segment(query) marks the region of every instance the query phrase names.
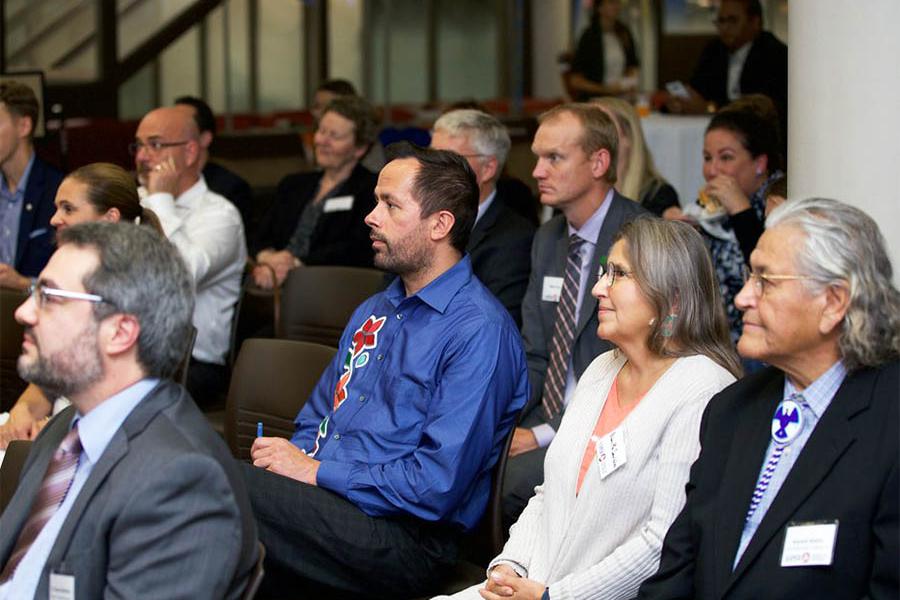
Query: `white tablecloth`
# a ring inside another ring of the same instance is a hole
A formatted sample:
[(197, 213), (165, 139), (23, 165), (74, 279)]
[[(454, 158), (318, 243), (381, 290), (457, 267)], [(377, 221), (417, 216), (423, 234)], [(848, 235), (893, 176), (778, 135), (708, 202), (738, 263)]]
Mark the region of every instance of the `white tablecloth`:
[(698, 190), (704, 183), (702, 172), (702, 152), (704, 131), (711, 117), (705, 115), (699, 116), (685, 116), (653, 114), (641, 120), (645, 137), (656, 166), (661, 175), (676, 189), (682, 206), (695, 202)]

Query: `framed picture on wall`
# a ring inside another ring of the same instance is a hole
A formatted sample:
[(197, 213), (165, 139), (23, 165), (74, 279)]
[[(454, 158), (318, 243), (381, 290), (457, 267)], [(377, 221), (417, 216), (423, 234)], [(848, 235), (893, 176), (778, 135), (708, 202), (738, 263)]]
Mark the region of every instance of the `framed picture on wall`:
[(714, 35), (716, 31), (713, 21), (716, 16), (718, 8), (718, 0), (663, 0), (662, 21), (662, 30), (665, 35)]
[(37, 122), (34, 125), (34, 138), (41, 138), (45, 135), (46, 108), (44, 100), (44, 73), (41, 71), (21, 71), (19, 72), (5, 72), (0, 75), (0, 83), (8, 81), (16, 81), (25, 85), (31, 88), (37, 98), (39, 106), (39, 114)]

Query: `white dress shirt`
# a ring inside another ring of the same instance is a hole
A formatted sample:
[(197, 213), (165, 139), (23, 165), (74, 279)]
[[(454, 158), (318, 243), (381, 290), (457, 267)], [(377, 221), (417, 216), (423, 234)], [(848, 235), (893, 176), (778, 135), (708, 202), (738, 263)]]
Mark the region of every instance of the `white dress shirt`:
[(241, 280), (247, 257), (243, 224), (240, 214), (231, 202), (209, 190), (202, 175), (195, 184), (176, 199), (169, 193), (148, 194), (145, 188), (140, 188), (142, 206), (154, 211), (159, 219), (165, 234), (176, 246), (185, 262), (194, 282), (196, 296), (193, 323), (198, 332), (193, 351), (193, 358), (206, 363), (225, 364), (230, 342), (231, 325), (241, 288)]

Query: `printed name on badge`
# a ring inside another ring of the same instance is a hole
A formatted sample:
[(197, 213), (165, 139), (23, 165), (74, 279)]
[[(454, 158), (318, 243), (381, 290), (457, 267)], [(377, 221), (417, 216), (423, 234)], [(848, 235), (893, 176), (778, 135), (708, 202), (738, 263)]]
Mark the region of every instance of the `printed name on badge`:
[(545, 276), (543, 280), (542, 295), (542, 300), (550, 302), (558, 302), (560, 298), (563, 281), (562, 277)]
[(597, 459), (599, 464), (601, 479), (605, 479), (609, 475), (625, 464), (627, 459), (626, 455), (625, 442), (623, 430), (619, 428), (602, 437), (592, 436), (591, 438), (595, 445)]
[(352, 209), (354, 198), (351, 194), (346, 196), (342, 196), (331, 198), (326, 200), (323, 206), (323, 212), (326, 213), (343, 211), (347, 211)]
[(49, 600), (74, 600), (75, 596), (75, 579), (73, 575), (67, 575), (51, 572), (49, 579)]
[(788, 523), (781, 560), (781, 567), (827, 566), (832, 564), (834, 549), (838, 527), (838, 520), (827, 522), (799, 523)]

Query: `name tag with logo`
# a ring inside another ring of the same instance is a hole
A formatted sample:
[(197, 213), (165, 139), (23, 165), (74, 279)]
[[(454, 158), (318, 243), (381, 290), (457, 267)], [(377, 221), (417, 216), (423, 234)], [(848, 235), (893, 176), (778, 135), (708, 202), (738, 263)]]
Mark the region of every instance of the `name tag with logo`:
[(562, 277), (545, 276), (543, 279), (542, 296), (542, 301), (554, 302), (558, 302), (560, 298), (563, 281)]
[(326, 200), (323, 206), (323, 212), (326, 213), (352, 210), (351, 209), (354, 202), (354, 197), (350, 195), (342, 196), (331, 198)]
[(838, 527), (838, 520), (825, 522), (791, 523), (787, 526), (781, 562), (781, 567), (827, 566), (832, 564), (834, 549)]
[(596, 451), (596, 458), (599, 464), (601, 479), (605, 479), (609, 475), (625, 464), (627, 459), (626, 452), (624, 434), (621, 428), (619, 428), (602, 437), (592, 436)]
[(49, 600), (75, 600), (75, 579), (73, 575), (68, 575), (51, 572), (49, 579)]

